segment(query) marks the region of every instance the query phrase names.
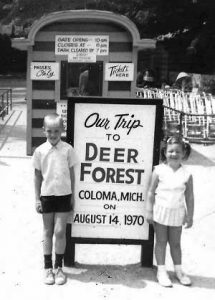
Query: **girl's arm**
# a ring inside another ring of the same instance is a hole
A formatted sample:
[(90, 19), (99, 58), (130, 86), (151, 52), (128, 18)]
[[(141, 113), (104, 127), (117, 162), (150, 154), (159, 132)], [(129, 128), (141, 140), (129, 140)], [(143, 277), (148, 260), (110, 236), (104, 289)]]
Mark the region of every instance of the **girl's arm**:
[(74, 167), (71, 167), (70, 169), (70, 173), (71, 187), (72, 192), (71, 201), (71, 207), (73, 210), (74, 206), (74, 188), (75, 178)]
[(186, 225), (186, 228), (188, 228), (192, 227), (193, 223), (194, 206), (194, 202), (193, 185), (193, 178), (191, 174), (189, 178), (189, 179), (186, 185), (185, 196), (186, 205), (187, 209), (187, 213), (185, 221)]
[(35, 169), (34, 174), (34, 182), (35, 194), (36, 206), (36, 210), (38, 213), (42, 213), (42, 209), (40, 197), (41, 193), (42, 178), (42, 172), (37, 169)]
[(154, 170), (151, 177), (151, 178), (147, 195), (146, 202), (146, 220), (150, 223), (154, 222), (153, 221), (153, 208), (155, 200), (155, 191), (158, 184), (158, 176)]

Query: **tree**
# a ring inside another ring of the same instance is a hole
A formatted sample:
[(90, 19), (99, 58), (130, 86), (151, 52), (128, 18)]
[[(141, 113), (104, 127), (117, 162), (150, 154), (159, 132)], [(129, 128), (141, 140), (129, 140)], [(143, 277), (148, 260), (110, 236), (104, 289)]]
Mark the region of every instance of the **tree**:
[(6, 35), (0, 35), (0, 46), (1, 44), (0, 51), (0, 74), (6, 74), (9, 72), (23, 72), (23, 74), (26, 70), (26, 52), (23, 52), (12, 48), (11, 46), (11, 42), (10, 38)]
[(214, 72), (215, 68), (215, 20), (214, 16), (215, 8), (215, 0), (48, 0), (2, 0), (0, 3), (0, 9), (9, 4), (3, 15), (0, 15), (2, 23), (7, 24), (11, 22), (18, 23), (28, 27), (34, 20), (39, 18), (45, 13), (63, 10), (84, 8), (110, 11), (127, 16), (130, 19), (136, 24), (142, 38), (154, 38), (162, 42), (169, 53), (174, 57), (179, 57), (182, 64), (186, 60), (186, 67), (190, 69), (184, 71)]

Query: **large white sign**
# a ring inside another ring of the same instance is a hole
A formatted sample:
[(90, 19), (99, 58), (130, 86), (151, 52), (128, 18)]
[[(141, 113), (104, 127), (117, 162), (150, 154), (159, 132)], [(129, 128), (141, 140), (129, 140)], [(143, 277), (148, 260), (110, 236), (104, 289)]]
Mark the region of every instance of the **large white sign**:
[(96, 55), (100, 55), (104, 56), (109, 54), (109, 36), (103, 35), (99, 36), (85, 35), (56, 35), (55, 40), (55, 55), (68, 55), (69, 62), (96, 62)]
[(80, 164), (75, 167), (75, 204), (73, 217), (72, 234), (73, 237), (78, 237), (130, 239), (148, 239), (148, 225), (145, 219), (144, 209), (146, 196), (147, 186), (152, 167), (155, 121), (155, 105), (104, 104), (94, 103), (75, 103), (74, 138), (74, 146), (80, 160)]
[(108, 81), (133, 81), (134, 79), (134, 64), (132, 63), (106, 63), (105, 66), (105, 80)]
[(30, 75), (31, 80), (59, 80), (59, 63), (53, 62), (31, 62)]

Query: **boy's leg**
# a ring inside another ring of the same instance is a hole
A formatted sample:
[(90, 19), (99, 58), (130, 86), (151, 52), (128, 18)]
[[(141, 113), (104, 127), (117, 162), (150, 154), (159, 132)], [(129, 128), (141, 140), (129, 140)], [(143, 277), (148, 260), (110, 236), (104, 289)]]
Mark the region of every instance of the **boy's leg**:
[(55, 216), (55, 228), (54, 232), (55, 236), (55, 254), (56, 252), (55, 266), (54, 266), (56, 270), (55, 281), (56, 284), (61, 285), (65, 283), (66, 281), (66, 276), (63, 271), (62, 268), (62, 263), (66, 245), (66, 229), (69, 212), (65, 212), (63, 213), (56, 213)]
[(52, 252), (52, 243), (54, 231), (54, 213), (45, 213), (41, 216), (43, 216), (43, 235), (44, 239), (43, 246), (44, 254), (51, 254)]
[[(55, 213), (55, 225), (54, 229), (55, 241), (55, 251), (56, 255), (61, 255), (57, 257), (58, 259), (57, 265), (58, 264), (59, 264), (61, 260), (61, 264), (62, 263), (62, 259), (65, 251), (66, 243), (66, 231), (67, 221), (70, 213), (68, 212), (64, 212), (60, 213)], [(62, 267), (62, 265), (60, 266), (58, 265), (54, 267)]]
[(52, 253), (52, 245), (54, 230), (54, 213), (45, 213), (42, 215), (43, 219), (43, 250), (45, 262), (45, 268), (47, 269), (52, 268), (52, 257), (51, 259)]
[(43, 244), (44, 262), (45, 274), (44, 283), (49, 285), (54, 284), (55, 281), (54, 276), (52, 269), (53, 268), (52, 259), (52, 244), (54, 229), (54, 213), (43, 213)]

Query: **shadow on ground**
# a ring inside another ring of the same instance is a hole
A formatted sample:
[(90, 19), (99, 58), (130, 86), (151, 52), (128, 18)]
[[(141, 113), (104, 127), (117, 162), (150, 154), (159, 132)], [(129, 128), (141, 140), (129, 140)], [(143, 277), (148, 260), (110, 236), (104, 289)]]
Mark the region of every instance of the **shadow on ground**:
[(3, 130), (1, 135), (1, 129), (0, 132), (0, 150), (4, 147), (7, 142), (8, 144), (8, 145), (17, 143), (15, 142), (18, 141), (26, 141), (26, 126), (24, 125), (7, 125), (7, 128)]
[(133, 288), (145, 288), (147, 284), (146, 281), (152, 281), (156, 282), (155, 270), (151, 268), (144, 268), (139, 264), (135, 264), (122, 266), (116, 265), (96, 265), (80, 264), (76, 264), (74, 268), (65, 268), (68, 278), (72, 280), (77, 280), (85, 283), (94, 282), (97, 284), (123, 285)]
[[(68, 279), (72, 280), (76, 280), (85, 283), (93, 282), (96, 284), (123, 285), (132, 288), (141, 289), (147, 287), (147, 281), (154, 282), (157, 284), (156, 275), (156, 268), (144, 268), (139, 264), (132, 264), (123, 266), (115, 265), (97, 265), (79, 264), (75, 264), (75, 267), (69, 268), (65, 268)], [(194, 276), (191, 275), (192, 284), (190, 288), (194, 288), (196, 287), (208, 289), (215, 289), (215, 282), (214, 278), (210, 277)], [(180, 284), (175, 277), (173, 272), (168, 272), (173, 284), (180, 285)]]
[(7, 163), (1, 160), (0, 161), (0, 165), (3, 166), (9, 166)]

